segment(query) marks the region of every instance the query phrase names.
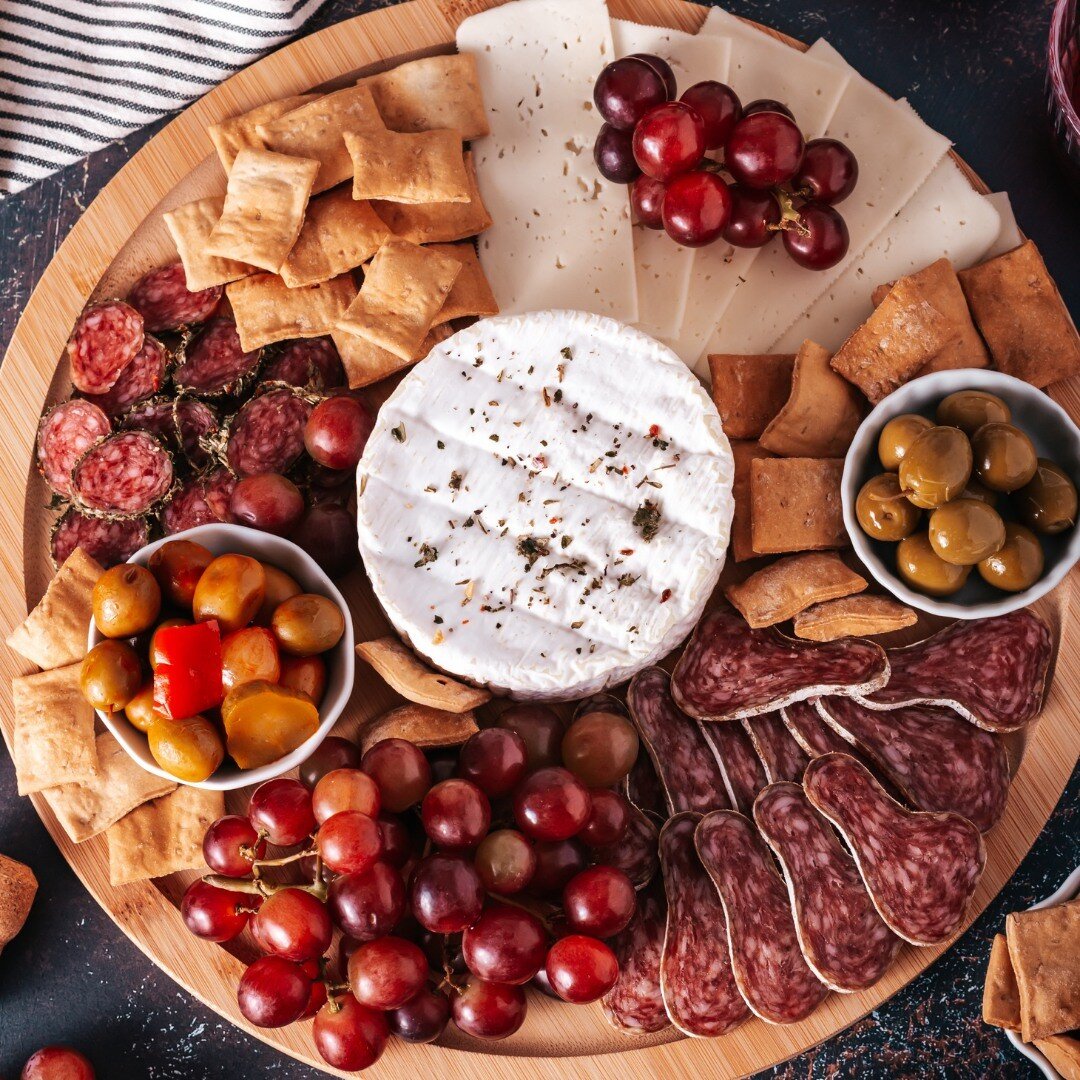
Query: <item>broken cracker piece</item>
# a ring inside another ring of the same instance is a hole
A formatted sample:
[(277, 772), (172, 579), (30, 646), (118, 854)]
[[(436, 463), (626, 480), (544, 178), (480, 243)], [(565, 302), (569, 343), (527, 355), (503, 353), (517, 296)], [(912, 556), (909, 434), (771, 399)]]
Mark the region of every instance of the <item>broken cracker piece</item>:
[(815, 604), (794, 617), (794, 633), (797, 638), (825, 642), (850, 637), (872, 637), (912, 626), (917, 622), (917, 612), (890, 597), (861, 594)]
[(358, 292), (350, 274), (346, 273), (330, 280), (290, 289), (279, 276), (267, 273), (260, 273), (228, 285), (227, 290), (242, 348), (246, 352), (252, 352), (265, 345), (279, 341), (324, 336), (332, 331)]
[(985, 1024), (1020, 1032), (1020, 1020), (1019, 991), (1009, 955), (1008, 944), (1004, 934), (996, 934), (993, 939), (984, 986), (982, 1002), (982, 1017)]
[(377, 742), (391, 738), (401, 738), (423, 748), (435, 748), (459, 746), (479, 730), (472, 712), (454, 713), (420, 704), (409, 704), (392, 710), (368, 722), (360, 733), (361, 749), (364, 753)]
[(1028, 1042), (1080, 1027), (1080, 923), (1080, 898), (1055, 906), (1009, 914), (1005, 920), (1009, 953), (1019, 990), (1022, 1040)]
[(483, 705), (492, 698), (489, 691), (469, 686), (431, 668), (417, 657), (415, 653), (396, 637), (390, 636), (356, 645), (356, 651), (393, 689), (412, 702), (455, 713), (463, 713)]
[(796, 358), (793, 354), (709, 354), (708, 359), (711, 375), (711, 394), (720, 414), (724, 430), (730, 439), (757, 439), (780, 410), (791, 394), (793, 366)]

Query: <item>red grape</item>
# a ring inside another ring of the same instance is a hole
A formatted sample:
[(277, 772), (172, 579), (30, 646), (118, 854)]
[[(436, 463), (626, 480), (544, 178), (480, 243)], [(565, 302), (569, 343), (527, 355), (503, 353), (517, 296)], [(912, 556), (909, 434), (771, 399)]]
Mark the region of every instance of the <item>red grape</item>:
[(361, 457), (374, 425), (373, 417), (361, 401), (352, 396), (338, 395), (323, 400), (312, 411), (306, 423), (304, 433), (305, 448), (313, 460), (326, 468), (338, 470), (354, 470)]
[(680, 102), (668, 102), (654, 107), (640, 120), (634, 130), (633, 145), (635, 159), (642, 172), (656, 179), (666, 182), (681, 173), (691, 170), (701, 161), (705, 151), (704, 121), (692, 108)]
[(453, 1001), (452, 1013), (455, 1024), (460, 1030), (477, 1038), (492, 1039), (505, 1038), (517, 1031), (524, 1021), (527, 1005), (525, 994), (521, 987), (492, 983), (473, 977)]
[(88, 1058), (77, 1050), (64, 1046), (55, 1045), (44, 1047), (34, 1052), (24, 1065), (20, 1075), (20, 1080), (95, 1080), (96, 1074)]
[(335, 814), (348, 810), (354, 810), (376, 818), (381, 808), (380, 791), (375, 781), (366, 773), (358, 769), (337, 769), (326, 774), (316, 785), (310, 797), (316, 822), (322, 823)]
[(626, 927), (636, 910), (636, 895), (632, 882), (623, 871), (611, 866), (601, 865), (584, 870), (568, 882), (563, 893), (563, 906), (568, 926), (573, 930), (601, 938), (609, 938)]
[(210, 941), (223, 942), (231, 940), (239, 935), (248, 923), (252, 911), (257, 910), (263, 900), (260, 896), (219, 888), (201, 880), (196, 880), (185, 891), (181, 904), (181, 915), (189, 931), (195, 935)]
[(563, 840), (573, 836), (584, 826), (591, 808), (591, 802), (587, 788), (568, 770), (560, 767), (549, 767), (535, 771), (523, 781), (514, 797), (514, 814), (519, 827), (528, 835), (538, 840), (551, 841)]
[(677, 92), (677, 84), (675, 74), (669, 63), (657, 55), (648, 53), (635, 53), (630, 55), (637, 59), (643, 60), (651, 66), (660, 76), (664, 82), (666, 92), (669, 99), (675, 99)]
[(359, 747), (348, 739), (330, 735), (319, 745), (308, 759), (299, 767), (299, 779), (310, 791), (329, 772), (339, 769), (355, 769), (361, 767), (361, 753)]
[(384, 814), (377, 819), (382, 841), (382, 860), (399, 869), (404, 866), (413, 853), (413, 843), (407, 827), (399, 818)]
[(611, 182), (628, 184), (641, 174), (634, 157), (632, 142), (632, 132), (615, 128), (606, 122), (601, 128), (596, 137), (593, 150), (594, 160), (598, 170), (603, 177)]
[(464, 958), (470, 970), (478, 977), (492, 982), (519, 985), (528, 982), (544, 963), (547, 950), (547, 935), (540, 920), (524, 909), (503, 904), (491, 904), (485, 908), (475, 923), (464, 930), (462, 940)]
[(428, 1043), (437, 1039), (444, 1031), (449, 1019), (451, 1008), (449, 1000), (445, 994), (438, 990), (426, 987), (405, 1004), (387, 1014), (387, 1020), (391, 1031), (405, 1041), (413, 1043)]
[(560, 764), (561, 758), (560, 746), (564, 731), (562, 722), (553, 710), (544, 705), (521, 704), (508, 707), (499, 716), (495, 726), (516, 732), (525, 743), (527, 763), (527, 769), (532, 770), (548, 765)]
[(490, 798), (496, 798), (509, 794), (524, 776), (527, 759), (526, 742), (515, 732), (500, 728), (488, 728), (473, 734), (460, 749), (458, 761), (458, 775), (474, 784)]
[(587, 867), (589, 860), (585, 850), (576, 839), (547, 843), (537, 843), (534, 848), (536, 860), (536, 868), (529, 884), (530, 891), (542, 896), (560, 893), (564, 886), (574, 875)]
[(446, 850), (462, 850), (476, 846), (486, 834), (490, 825), (491, 813), (489, 801), (480, 788), (469, 780), (453, 778), (434, 785), (422, 801), (421, 815), (425, 831), (435, 845)]
[(274, 844), (280, 846), (291, 846), (299, 844), (305, 840), (315, 831), (316, 823), (312, 805), (312, 794), (297, 780), (286, 778), (278, 778), (265, 782), (255, 789), (249, 801), (248, 813), (252, 824)]
[(591, 802), (590, 815), (578, 836), (580, 841), (592, 847), (596, 847), (614, 843), (622, 838), (629, 823), (632, 811), (628, 800), (620, 793), (604, 788), (590, 790)]
[(816, 203), (834, 205), (844, 200), (852, 191), (856, 185), (858, 177), (858, 165), (855, 156), (845, 144), (834, 139), (820, 138), (807, 142), (803, 162), (792, 182), (794, 188)]
[(502, 829), (491, 833), (482, 840), (476, 851), (475, 866), (483, 884), (488, 891), (501, 895), (509, 895), (520, 891), (528, 885), (536, 869), (537, 858), (530, 841), (519, 832), (511, 829)]
[(304, 513), (305, 507), (304, 497), (297, 486), (286, 477), (275, 473), (264, 473), (239, 479), (229, 498), (229, 511), (233, 519), (239, 524), (278, 535), (285, 535), (293, 529)]
[(364, 1069), (374, 1064), (383, 1053), (389, 1034), (386, 1020), (382, 1013), (361, 1004), (349, 994), (344, 994), (323, 1006), (315, 1017), (312, 1033), (316, 1049), (328, 1064), (339, 1069), (351, 1071)]
[(428, 964), (423, 950), (417, 945), (403, 938), (390, 936), (377, 939), (360, 945), (353, 953), (348, 963), (348, 976), (351, 992), (361, 1004), (384, 1011), (399, 1008), (423, 989), (428, 978)]
[(253, 920), (253, 930), (261, 946), (268, 952), (299, 963), (322, 956), (329, 947), (334, 930), (327, 907), (311, 894), (299, 888), (287, 888), (275, 893), (266, 899)]
[(747, 116), (763, 112), (775, 112), (786, 116), (793, 120), (796, 118), (788, 106), (775, 99), (762, 98), (751, 101), (743, 108), (743, 115)]
[(254, 860), (264, 858), (266, 843), (260, 837), (248, 818), (235, 815), (227, 815), (214, 822), (206, 831), (203, 841), (203, 855), (208, 866), (217, 873), (232, 877), (242, 878), (251, 874)]
[(381, 857), (383, 850), (382, 834), (378, 822), (361, 811), (347, 810), (335, 814), (322, 823), (316, 835), (316, 845), (323, 860), (330, 869), (337, 873), (357, 873), (365, 871)]
[(729, 189), (732, 200), (731, 213), (723, 233), (723, 238), (734, 246), (748, 248), (761, 247), (776, 235), (776, 230), (769, 227), (780, 223), (782, 214), (779, 202), (771, 191), (754, 189), (741, 184), (733, 184)]
[(693, 85), (682, 94), (679, 100), (694, 109), (701, 117), (705, 126), (705, 149), (717, 149), (724, 145), (732, 129), (742, 116), (742, 108), (739, 98), (729, 86), (714, 80), (707, 80)]
[(736, 181), (753, 188), (766, 189), (788, 182), (794, 177), (802, 162), (805, 146), (803, 136), (792, 119), (778, 112), (759, 112), (746, 116), (735, 125), (725, 145), (725, 166)]
[(302, 1016), (311, 995), (311, 979), (297, 963), (272, 955), (260, 958), (246, 969), (238, 985), (237, 998), (240, 1011), (250, 1023), (263, 1028), (274, 1028), (291, 1024)]
[(431, 771), (432, 783), (439, 783), (454, 776), (457, 768), (457, 750), (434, 750), (426, 754)]
[(367, 941), (390, 933), (401, 919), (406, 907), (406, 891), (400, 872), (383, 862), (377, 862), (368, 870), (361, 873), (340, 875), (331, 882), (328, 893), (328, 903), (334, 921), (345, 934), (360, 941)]
[(562, 999), (578, 1005), (597, 1000), (610, 990), (618, 977), (619, 967), (616, 957), (608, 946), (595, 938), (577, 934), (571, 934), (556, 941), (548, 952), (546, 970), (550, 985)]
[(461, 945), (462, 933), (455, 933), (446, 935), (420, 929), (419, 943), (424, 950), (431, 969), (441, 975), (450, 974), (464, 974), (467, 970)]
[(421, 859), (414, 872), (411, 885), (412, 911), (418, 922), (427, 930), (444, 934), (462, 931), (479, 917), (484, 901), (484, 893), (481, 881), (472, 863), (460, 855), (436, 853)]
[(786, 250), (797, 264), (811, 270), (823, 270), (834, 266), (844, 258), (849, 248), (849, 234), (843, 217), (831, 206), (807, 202), (798, 212), (805, 232), (799, 229), (784, 229), (783, 239)]
[(321, 965), (319, 959), (312, 959), (301, 964), (302, 969), (307, 976), (312, 979), (312, 984), (308, 1002), (300, 1019), (305, 1019), (313, 1017), (327, 1001), (327, 986), (322, 977)]
[(642, 175), (637, 178), (631, 186), (630, 196), (633, 213), (637, 221), (647, 228), (658, 230), (663, 228), (662, 208), (667, 186), (651, 177)]
[(595, 83), (593, 97), (595, 105), (603, 119), (617, 129), (631, 130), (651, 108), (668, 100), (668, 93), (663, 76), (648, 62), (636, 57), (625, 57), (609, 64), (602, 70)]
[(383, 809), (392, 813), (401, 813), (421, 800), (430, 787), (432, 780), (431, 766), (420, 748), (408, 740), (397, 738), (380, 740), (369, 748), (363, 756), (360, 768), (374, 779), (381, 795)]
[(695, 171), (678, 176), (668, 184), (662, 208), (663, 225), (668, 235), (678, 243), (686, 247), (699, 247), (711, 243), (720, 237), (730, 215), (731, 199), (727, 184), (715, 172)]
[(338, 580), (355, 567), (359, 560), (358, 540), (355, 514), (345, 506), (330, 502), (311, 506), (290, 535), (290, 539), (310, 555), (323, 571), (333, 579)]
[(547, 972), (545, 965), (536, 974), (531, 981), (530, 985), (539, 990), (548, 997), (553, 999), (561, 1003), (565, 1003), (555, 991), (551, 984)]

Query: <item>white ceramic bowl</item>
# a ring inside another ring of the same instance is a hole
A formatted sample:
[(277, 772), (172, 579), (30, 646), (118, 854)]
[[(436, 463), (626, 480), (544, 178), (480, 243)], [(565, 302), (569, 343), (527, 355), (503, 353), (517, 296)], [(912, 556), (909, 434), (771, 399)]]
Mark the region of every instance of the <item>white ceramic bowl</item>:
[(1080, 431), (1063, 409), (1043, 392), (1025, 382), (993, 370), (961, 369), (937, 372), (909, 382), (880, 402), (860, 426), (846, 456), (842, 480), (842, 504), (845, 525), (855, 551), (874, 578), (893, 595), (915, 609), (953, 618), (975, 619), (1001, 615), (1027, 606), (1056, 587), (1080, 557), (1080, 526), (1054, 536), (1041, 536), (1045, 557), (1044, 575), (1028, 590), (1010, 595), (988, 585), (974, 569), (961, 591), (947, 598), (934, 598), (910, 589), (894, 572), (896, 544), (874, 541), (864, 533), (855, 516), (856, 496), (864, 483), (882, 470), (877, 454), (878, 435), (889, 420), (903, 413), (918, 413), (933, 419), (938, 402), (958, 390), (977, 389), (994, 393), (1009, 403), (1014, 423), (1030, 436), (1039, 456), (1055, 460), (1076, 482), (1080, 481)]
[[(129, 723), (123, 713), (98, 715), (132, 758), (148, 771), (163, 778), (194, 787), (212, 790), (231, 790), (262, 782), (286, 773), (307, 759), (329, 733), (350, 697), (354, 679), (354, 633), (348, 605), (339, 590), (309, 555), (289, 540), (239, 525), (215, 524), (197, 527), (147, 544), (127, 561), (145, 566), (154, 552), (169, 540), (186, 539), (199, 543), (216, 555), (231, 553), (245, 554), (274, 565), (294, 578), (305, 591), (325, 595), (339, 606), (344, 616), (345, 629), (341, 639), (327, 658), (327, 687), (319, 709), (320, 721), (317, 731), (291, 753), (267, 765), (242, 771), (228, 759), (205, 781), (194, 783), (180, 780), (160, 768), (150, 753), (146, 736)], [(104, 638), (91, 623), (88, 642), (91, 648)]]

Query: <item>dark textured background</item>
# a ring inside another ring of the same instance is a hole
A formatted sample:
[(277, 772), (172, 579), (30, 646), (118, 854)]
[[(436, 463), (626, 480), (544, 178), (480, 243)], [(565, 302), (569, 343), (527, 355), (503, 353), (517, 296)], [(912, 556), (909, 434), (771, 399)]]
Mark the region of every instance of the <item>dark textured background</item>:
[[(1044, 133), (1043, 79), (1051, 0), (730, 0), (733, 10), (808, 41), (825, 35), (858, 69), (896, 97), (906, 95), (928, 122), (954, 139), (958, 150), (994, 190), (1008, 189), (1023, 229), (1037, 241), (1074, 315), (1080, 316), (1080, 263), (1075, 254), (1080, 225), (1075, 199), (1052, 160)], [(17, 799), (10, 760), (0, 754), (0, 850), (33, 866), (42, 886), (26, 929), (0, 956), (0, 1076), (13, 1080), (28, 1054), (44, 1043), (61, 1041), (79, 1046), (92, 1057), (101, 1080), (209, 1080), (241, 1077), (314, 1078), (318, 1075), (249, 1038), (191, 999), (139, 953), (85, 892), (50, 841), (28, 801)], [(990, 936), (1002, 927), (1004, 915), (1052, 892), (1080, 860), (1080, 772), (1075, 770), (1065, 795), (1037, 844), (993, 905), (946, 956), (886, 1005), (827, 1044), (773, 1071), (782, 1077), (1028, 1078), (1039, 1074), (979, 1018), (981, 986)], [(111, 176), (161, 126), (157, 124), (0, 204), (0, 353), (5, 348), (27, 298), (67, 231)], [(309, 32), (380, 5), (360, 0), (329, 0), (308, 28)], [(528, 1076), (527, 1064), (506, 1059), (507, 1075)], [(620, 1063), (632, 1075), (634, 1058), (630, 1055)]]

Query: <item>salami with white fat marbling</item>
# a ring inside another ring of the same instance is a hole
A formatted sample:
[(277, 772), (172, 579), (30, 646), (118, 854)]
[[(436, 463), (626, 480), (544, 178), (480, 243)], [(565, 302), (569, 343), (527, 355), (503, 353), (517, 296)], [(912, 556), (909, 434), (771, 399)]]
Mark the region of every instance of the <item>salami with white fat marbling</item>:
[(182, 263), (176, 262), (152, 269), (134, 284), (127, 297), (127, 302), (143, 316), (146, 332), (174, 331), (209, 320), (219, 306), (223, 292), (223, 286), (214, 286), (198, 292), (190, 292), (187, 287), (186, 276)]
[(633, 806), (626, 832), (619, 841), (591, 849), (595, 865), (610, 865), (623, 871), (630, 879), (637, 891), (645, 888), (654, 878), (659, 868), (658, 845), (658, 831), (656, 826), (645, 813)]
[(86, 394), (103, 394), (114, 386), (124, 369), (144, 347), (144, 322), (142, 316), (131, 305), (119, 300), (110, 300), (87, 307), (79, 317), (67, 346), (72, 382), (77, 389)]
[(119, 426), (121, 430), (142, 430), (154, 435), (170, 448), (175, 449), (179, 446), (174, 416), (174, 402), (172, 398), (162, 395), (132, 406), (120, 421)]
[(108, 417), (100, 407), (87, 400), (75, 398), (56, 405), (43, 416), (38, 428), (36, 461), (40, 472), (51, 489), (67, 499), (72, 495), (71, 475), (76, 463), (93, 444), (111, 433), (112, 425)]
[(298, 387), (309, 387), (319, 390), (345, 386), (347, 381), (339, 353), (331, 338), (322, 337), (289, 341), (267, 361), (262, 377), (266, 382), (279, 381)]
[(278, 386), (250, 400), (227, 423), (227, 459), (230, 469), (240, 478), (267, 473), (285, 473), (296, 461), (304, 450), (304, 428), (313, 406), (296, 389)]
[(601, 1001), (606, 1018), (620, 1031), (634, 1036), (657, 1032), (670, 1026), (660, 986), (660, 967), (667, 917), (667, 906), (662, 882), (657, 878), (638, 895), (636, 911), (628, 926), (609, 942), (619, 962), (619, 973), (615, 984)]
[(189, 477), (177, 490), (161, 512), (162, 529), (168, 536), (206, 524), (226, 523), (232, 520), (228, 510), (228, 498), (236, 481), (226, 468), (217, 468), (206, 474)]
[(80, 511), (93, 515), (113, 517), (138, 517), (151, 511), (171, 492), (174, 477), (172, 460), (168, 452), (154, 436), (142, 431), (123, 431), (99, 441), (84, 453), (72, 472), (72, 489), (74, 502)]
[(114, 520), (87, 516), (70, 507), (55, 523), (51, 537), (51, 552), (54, 564), (59, 568), (76, 548), (80, 547), (106, 569), (124, 562), (149, 541), (149, 526), (145, 518)]
[(211, 456), (206, 447), (206, 440), (219, 431), (220, 419), (214, 409), (205, 402), (187, 395), (178, 395), (173, 404), (173, 418), (181, 449), (188, 463), (196, 470), (202, 470), (210, 466)]
[(793, 703), (779, 710), (783, 721), (792, 735), (810, 759), (834, 752), (851, 753), (851, 747), (845, 740), (826, 724), (819, 714), (815, 704), (818, 698), (806, 701)]
[(756, 752), (762, 763), (768, 782), (799, 781), (808, 762), (808, 757), (786, 727), (778, 711), (746, 719), (742, 721)]
[(120, 418), (133, 406), (152, 398), (166, 382), (172, 355), (162, 342), (147, 334), (142, 348), (124, 368), (113, 386), (102, 394), (87, 395), (87, 399), (93, 402), (112, 418)]
[(239, 393), (256, 377), (261, 361), (261, 351), (243, 352), (234, 320), (219, 317), (209, 323), (195, 335), (186, 337), (179, 350), (179, 362), (173, 376), (177, 389), (197, 395), (214, 397)]
[(650, 814), (662, 820), (668, 816), (665, 794), (648, 752), (644, 748), (640, 748), (634, 763), (621, 785), (623, 792), (631, 803), (646, 814)]
[(696, 721), (706, 740), (712, 748), (720, 765), (730, 805), (740, 812), (748, 814), (758, 793), (768, 782), (761, 762), (746, 731), (740, 723), (716, 723)]

